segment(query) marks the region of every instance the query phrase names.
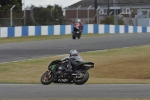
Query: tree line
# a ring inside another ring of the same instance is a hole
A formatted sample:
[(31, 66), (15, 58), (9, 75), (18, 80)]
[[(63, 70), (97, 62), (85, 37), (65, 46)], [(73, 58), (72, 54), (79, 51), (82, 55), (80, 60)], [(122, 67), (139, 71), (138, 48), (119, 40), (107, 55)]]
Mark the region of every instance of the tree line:
[(0, 25), (3, 26), (9, 26), (10, 16), (10, 8), (14, 5), (16, 5), (13, 10), (13, 26), (17, 26), (26, 25), (26, 26), (33, 25), (55, 25), (66, 24), (66, 21), (64, 16), (63, 15), (63, 8), (61, 6), (57, 5), (51, 6), (53, 5), (49, 5), (46, 7), (41, 7), (43, 6), (37, 7), (36, 7), (33, 5), (29, 6), (31, 7), (26, 7), (25, 10), (25, 15), (24, 12), (24, 8), (22, 11), (22, 3), (21, 1), (23, 0), (0, 0), (0, 6), (1, 4), (0, 11)]

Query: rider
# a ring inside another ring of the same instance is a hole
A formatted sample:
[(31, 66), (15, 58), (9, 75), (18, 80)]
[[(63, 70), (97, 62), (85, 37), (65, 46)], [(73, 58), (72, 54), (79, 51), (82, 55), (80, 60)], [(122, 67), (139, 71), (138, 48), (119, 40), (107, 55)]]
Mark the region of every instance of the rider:
[(80, 24), (79, 27), (80, 30), (82, 33), (83, 27), (82, 23), (80, 19), (77, 19), (74, 24), (74, 27), (78, 22)]
[(73, 49), (71, 50), (70, 51), (69, 61), (68, 70), (66, 71), (71, 72), (72, 72), (72, 67), (74, 67), (82, 63), (83, 61), (80, 55), (79, 55), (77, 50), (75, 49)]

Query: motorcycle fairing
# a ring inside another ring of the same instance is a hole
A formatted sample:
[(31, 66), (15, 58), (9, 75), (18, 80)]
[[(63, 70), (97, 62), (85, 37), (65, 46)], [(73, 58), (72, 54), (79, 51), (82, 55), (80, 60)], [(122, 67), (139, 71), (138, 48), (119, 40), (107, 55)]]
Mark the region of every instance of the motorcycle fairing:
[(77, 66), (78, 67), (82, 69), (89, 70), (90, 68), (94, 68), (94, 63), (92, 62), (83, 62), (83, 63)]

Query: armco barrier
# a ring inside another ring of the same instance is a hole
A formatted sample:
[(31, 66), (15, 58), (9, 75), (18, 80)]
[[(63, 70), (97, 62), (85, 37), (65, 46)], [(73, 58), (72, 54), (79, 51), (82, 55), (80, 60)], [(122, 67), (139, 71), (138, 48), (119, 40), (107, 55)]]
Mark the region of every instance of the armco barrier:
[[(11, 27), (0, 27), (0, 38), (9, 37), (15, 37), (28, 36), (32, 36), (49, 35), (62, 35), (71, 34), (72, 32), (73, 26), (71, 25), (53, 25), (51, 26), (27, 26)], [(84, 24), (84, 27), (83, 34), (93, 33), (96, 34), (113, 34), (130, 33), (145, 33), (150, 32), (150, 27), (134, 26), (117, 25), (110, 25), (94, 24)]]

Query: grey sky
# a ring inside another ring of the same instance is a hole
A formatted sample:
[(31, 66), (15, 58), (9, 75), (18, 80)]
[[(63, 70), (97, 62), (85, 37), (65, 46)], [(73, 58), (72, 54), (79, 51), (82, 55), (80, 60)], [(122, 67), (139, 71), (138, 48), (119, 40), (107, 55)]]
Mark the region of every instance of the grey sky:
[(25, 1), (25, 5), (28, 6), (32, 5), (37, 6), (41, 6), (52, 5), (56, 4), (62, 6), (63, 8), (73, 4), (81, 0), (23, 0), (21, 1), (24, 2)]

